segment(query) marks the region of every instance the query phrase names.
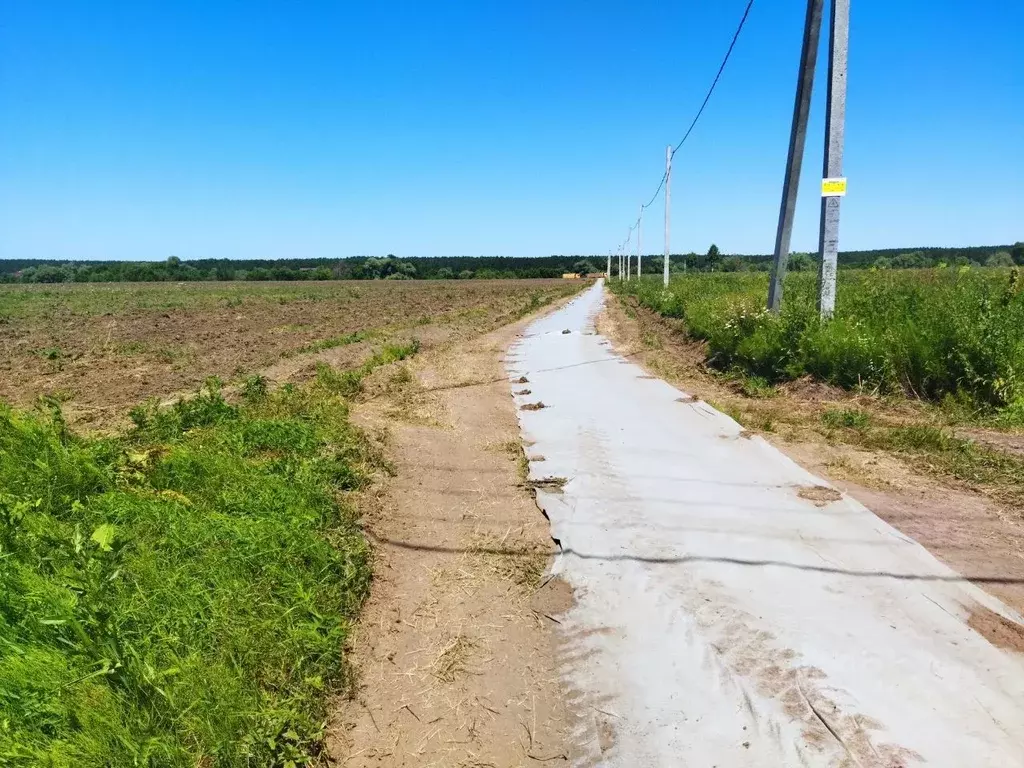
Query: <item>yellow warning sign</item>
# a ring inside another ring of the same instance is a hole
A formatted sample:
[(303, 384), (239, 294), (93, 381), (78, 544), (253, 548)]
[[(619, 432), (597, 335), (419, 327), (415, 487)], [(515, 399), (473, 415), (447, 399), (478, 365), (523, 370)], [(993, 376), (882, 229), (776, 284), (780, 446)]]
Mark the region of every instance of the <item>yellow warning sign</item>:
[(826, 178), (822, 180), (822, 197), (845, 196), (847, 191), (847, 179), (844, 177), (836, 177), (834, 178)]

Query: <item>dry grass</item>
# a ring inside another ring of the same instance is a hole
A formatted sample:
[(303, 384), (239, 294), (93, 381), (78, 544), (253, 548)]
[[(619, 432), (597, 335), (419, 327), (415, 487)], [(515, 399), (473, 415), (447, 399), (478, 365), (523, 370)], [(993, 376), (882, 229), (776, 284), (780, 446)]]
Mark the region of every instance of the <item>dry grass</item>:
[(495, 450), (507, 454), (511, 461), (515, 462), (516, 466), (517, 475), (521, 484), (526, 484), (529, 474), (529, 462), (521, 443), (519, 440), (509, 440), (486, 447), (491, 450)]
[(545, 571), (549, 554), (538, 550), (522, 550), (516, 554), (500, 555), (496, 556), (497, 561), (496, 568), (502, 577), (531, 592), (539, 586)]
[(816, 486), (803, 486), (798, 489), (798, 496), (803, 499), (810, 501), (819, 507), (823, 507), (832, 502), (842, 499), (842, 494), (836, 490), (825, 486)]
[(538, 588), (545, 571), (549, 554), (540, 550), (523, 547), (518, 549), (512, 548), (506, 553), (491, 555), (492, 566), (497, 576), (502, 579), (510, 582), (530, 592)]
[(510, 529), (501, 537), (478, 533), (470, 537), (467, 547), (470, 571), (482, 581), (488, 579), (495, 580), (518, 587), (525, 596), (537, 588), (545, 572), (550, 553), (535, 544), (524, 541), (522, 530), (514, 532)]
[(425, 388), (417, 372), (419, 367), (415, 362), (411, 364), (407, 361), (378, 369), (365, 380), (364, 389), (359, 399), (363, 401), (380, 400), (382, 404), (382, 413), (387, 419), (412, 425), (443, 429), (450, 428), (450, 416), (437, 394)]
[(466, 665), (472, 653), (476, 647), (476, 643), (464, 634), (460, 633), (445, 644), (440, 653), (431, 664), (432, 674), (440, 681), (448, 684), (452, 683), (461, 675), (467, 672)]

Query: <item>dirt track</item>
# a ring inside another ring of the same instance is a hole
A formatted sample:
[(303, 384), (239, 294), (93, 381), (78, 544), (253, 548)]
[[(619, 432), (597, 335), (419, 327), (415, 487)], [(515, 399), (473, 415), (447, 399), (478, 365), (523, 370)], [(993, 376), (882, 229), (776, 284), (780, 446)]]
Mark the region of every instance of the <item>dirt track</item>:
[(411, 367), (412, 380), (394, 388), (383, 382), (378, 395), (356, 410), (356, 419), (372, 434), (388, 433), (385, 449), (398, 471), (366, 516), (365, 528), (377, 554), (373, 592), (354, 642), (353, 659), (359, 676), (354, 698), (342, 707), (332, 728), (331, 753), (344, 766), (505, 766), (566, 764), (566, 721), (554, 664), (548, 618), (566, 607), (559, 582), (540, 583), (553, 549), (547, 525), (519, 474), (521, 452), (515, 414), (501, 362), (502, 351), (514, 340), (518, 326), (510, 326), (462, 344), (419, 356)]

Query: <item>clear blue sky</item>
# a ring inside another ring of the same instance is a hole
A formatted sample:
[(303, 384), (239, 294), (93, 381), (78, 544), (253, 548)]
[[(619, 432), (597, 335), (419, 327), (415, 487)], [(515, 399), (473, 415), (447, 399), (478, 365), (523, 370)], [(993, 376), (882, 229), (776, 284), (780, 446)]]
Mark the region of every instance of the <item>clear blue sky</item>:
[[(677, 142), (704, 95), (741, 14), (745, 0), (578, 0), (346, 2), (0, 0), (0, 257), (100, 259), (331, 257), (362, 254), (437, 255), (605, 253), (619, 242), (661, 176), (665, 144)], [(846, 167), (851, 189), (843, 205), (842, 248), (988, 244), (1024, 240), (1024, 5), (1017, 0), (852, 0)], [(673, 251), (705, 250), (714, 241), (726, 252), (769, 252), (773, 246), (805, 0), (757, 0), (729, 67), (700, 125), (676, 158), (673, 192)], [(825, 66), (820, 68), (793, 249), (816, 249)], [(658, 205), (647, 219), (645, 252), (661, 252), (662, 214)]]

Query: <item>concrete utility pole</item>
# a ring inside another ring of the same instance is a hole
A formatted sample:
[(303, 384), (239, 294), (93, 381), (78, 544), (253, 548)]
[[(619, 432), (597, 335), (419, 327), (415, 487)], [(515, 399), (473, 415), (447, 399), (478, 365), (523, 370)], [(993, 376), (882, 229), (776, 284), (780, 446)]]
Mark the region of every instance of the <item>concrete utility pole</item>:
[(793, 223), (806, 137), (823, 10), (824, 0), (808, 0), (802, 49), (798, 73), (796, 94), (779, 218), (768, 298), (768, 308), (775, 313), (780, 312), (783, 295), (783, 287), (790, 250)]
[(846, 179), (842, 177), (844, 140), (849, 31), (849, 0), (831, 0), (829, 81), (827, 98), (825, 150), (823, 173), (819, 249), (820, 262), (818, 307), (821, 317), (826, 318), (833, 316), (835, 306), (836, 282), (840, 212), (840, 198), (846, 194)]
[(637, 276), (638, 280), (642, 278), (642, 222), (643, 208), (641, 204), (637, 225), (637, 236), (638, 240), (637, 245)]
[[(624, 244), (624, 255), (626, 266), (626, 277), (627, 283), (631, 278), (631, 260), (629, 252)], [(627, 237), (626, 245), (628, 245), (629, 241), (629, 237)]]
[(611, 275), (611, 265), (612, 255), (610, 250), (608, 253), (607, 260), (606, 278), (610, 281)]
[(670, 237), (670, 201), (672, 146), (670, 145), (666, 148), (665, 197), (664, 236), (663, 286), (667, 287), (669, 283)]

